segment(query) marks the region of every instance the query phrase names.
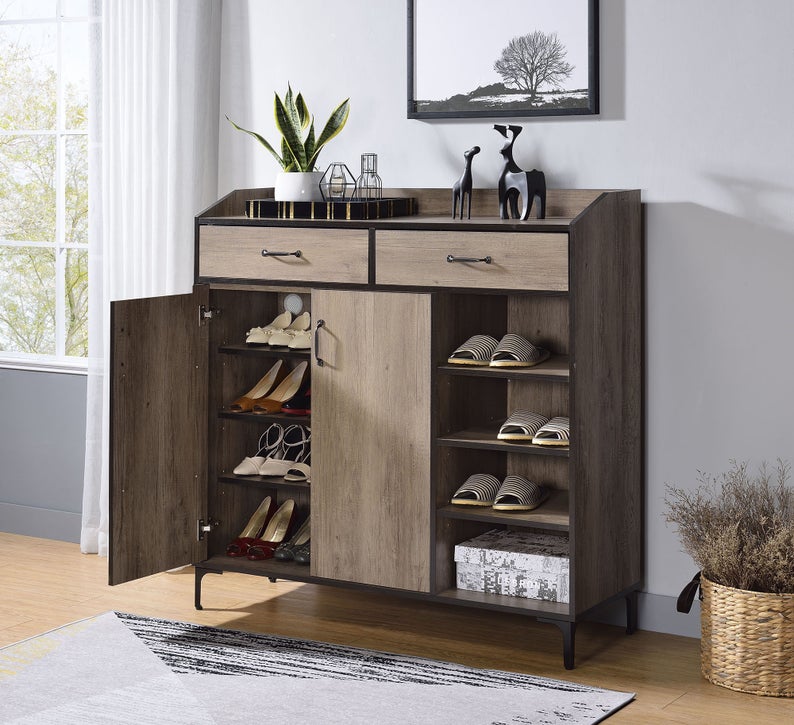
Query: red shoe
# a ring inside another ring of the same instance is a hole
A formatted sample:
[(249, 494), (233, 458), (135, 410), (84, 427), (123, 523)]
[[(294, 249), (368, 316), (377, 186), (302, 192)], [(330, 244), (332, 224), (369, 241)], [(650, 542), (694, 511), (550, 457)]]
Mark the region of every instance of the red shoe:
[(275, 501), (268, 495), (256, 510), (239, 536), (226, 546), (226, 555), (233, 557), (239, 557), (246, 556), (252, 543), (258, 540), (264, 530), (266, 523), (271, 517), (275, 508)]
[(247, 558), (252, 561), (272, 558), (276, 547), (286, 539), (293, 522), (295, 511), (295, 500), (287, 499), (273, 515), (262, 534), (250, 544), (247, 553)]

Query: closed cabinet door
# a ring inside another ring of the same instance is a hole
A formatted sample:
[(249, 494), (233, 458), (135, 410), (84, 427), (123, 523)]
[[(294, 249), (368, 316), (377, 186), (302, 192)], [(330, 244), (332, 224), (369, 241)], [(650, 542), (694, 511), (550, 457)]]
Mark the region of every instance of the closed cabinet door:
[(431, 397), (430, 296), (426, 294), (317, 290), (312, 292), (312, 311), (315, 327), (312, 372), (312, 469), (311, 506), (312, 574), (322, 577), (417, 591), (429, 591), (430, 565), (430, 403)]

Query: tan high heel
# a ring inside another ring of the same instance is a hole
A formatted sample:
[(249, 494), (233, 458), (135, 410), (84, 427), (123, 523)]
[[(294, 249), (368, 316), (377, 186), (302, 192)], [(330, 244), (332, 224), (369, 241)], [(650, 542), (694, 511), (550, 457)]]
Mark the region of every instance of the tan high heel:
[(268, 394), (272, 390), (284, 380), (287, 372), (282, 360), (278, 360), (256, 384), (253, 388), (228, 406), (228, 410), (236, 412), (243, 412), (250, 411), (253, 407), (260, 399), (264, 399)]
[(226, 554), (232, 557), (239, 557), (246, 556), (252, 543), (257, 540), (265, 527), (266, 523), (271, 516), (276, 502), (269, 496), (265, 497), (260, 505), (251, 517), (245, 527), (237, 538), (227, 545)]
[(281, 412), (282, 405), (296, 395), (301, 388), (308, 371), (308, 361), (302, 361), (287, 376), (275, 390), (266, 397), (255, 401), (252, 409), (255, 414), (271, 414)]

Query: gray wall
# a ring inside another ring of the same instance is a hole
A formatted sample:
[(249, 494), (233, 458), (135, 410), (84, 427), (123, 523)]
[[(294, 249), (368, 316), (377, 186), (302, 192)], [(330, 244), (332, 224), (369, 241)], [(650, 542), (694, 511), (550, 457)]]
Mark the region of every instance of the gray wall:
[(27, 371), (0, 368), (0, 531), (79, 543), (80, 538), (85, 442), (86, 403), (86, 375)]

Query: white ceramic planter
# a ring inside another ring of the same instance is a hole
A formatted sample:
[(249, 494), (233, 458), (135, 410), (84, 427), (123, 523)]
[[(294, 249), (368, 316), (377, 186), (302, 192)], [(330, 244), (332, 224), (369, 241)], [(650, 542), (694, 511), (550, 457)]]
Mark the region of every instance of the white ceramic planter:
[(323, 200), (319, 185), (323, 172), (278, 172), (276, 179), (274, 193), (275, 201), (311, 201), (322, 202)]

